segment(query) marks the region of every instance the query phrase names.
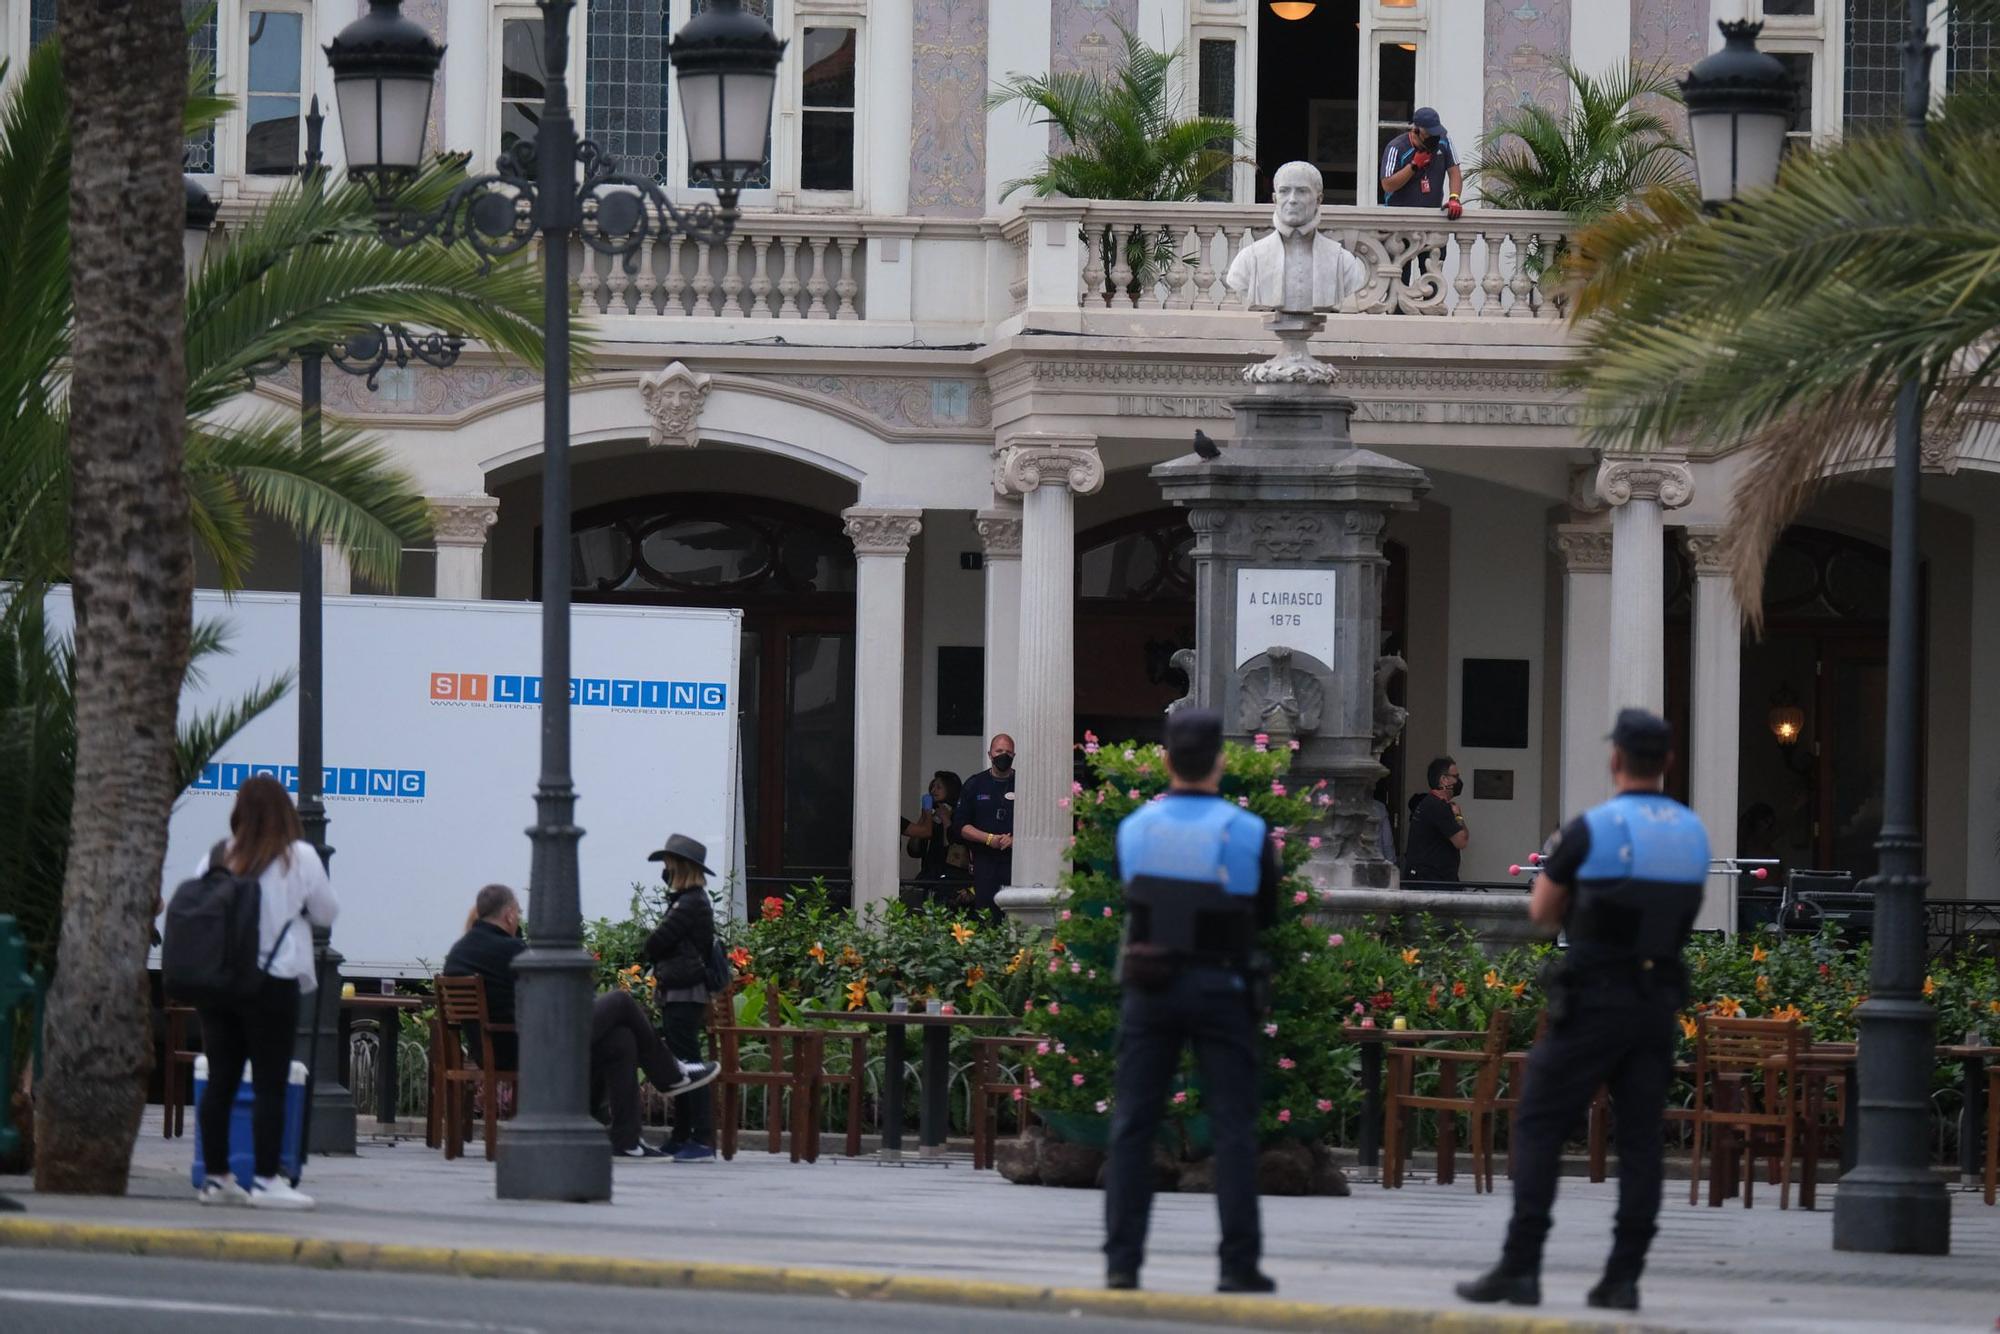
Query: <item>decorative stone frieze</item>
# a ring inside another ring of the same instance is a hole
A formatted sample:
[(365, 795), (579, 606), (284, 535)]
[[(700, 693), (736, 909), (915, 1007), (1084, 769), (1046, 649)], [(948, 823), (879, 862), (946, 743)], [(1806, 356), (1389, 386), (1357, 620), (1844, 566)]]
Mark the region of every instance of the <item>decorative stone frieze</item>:
[(842, 511), (846, 534), (853, 543), (857, 556), (906, 556), (911, 542), (921, 530), (921, 510), (914, 508), (888, 508), (854, 507)]
[(436, 546), (484, 547), (488, 531), (497, 523), (499, 499), (484, 495), (468, 496), (427, 497)]
[(1090, 494), (1101, 488), (1106, 473), (1093, 436), (1038, 434), (1013, 437), (995, 452), (994, 487), (999, 495), (1026, 495), (1045, 485), (1063, 487), (1075, 494)]
[(641, 398), (652, 424), (648, 440), (650, 445), (693, 448), (699, 441), (699, 419), (711, 387), (711, 376), (691, 370), (681, 361), (675, 361), (660, 371), (643, 376), (640, 381)]
[(1683, 463), (1668, 459), (1619, 457), (1604, 459), (1597, 472), (1596, 489), (1599, 497), (1613, 507), (1623, 506), (1635, 499), (1656, 500), (1666, 510), (1682, 508), (1692, 501), (1693, 479), (1690, 469)]
[(1612, 563), (1612, 535), (1609, 528), (1562, 525), (1551, 535), (1551, 548), (1562, 561), (1565, 571), (1573, 573), (1608, 573)]

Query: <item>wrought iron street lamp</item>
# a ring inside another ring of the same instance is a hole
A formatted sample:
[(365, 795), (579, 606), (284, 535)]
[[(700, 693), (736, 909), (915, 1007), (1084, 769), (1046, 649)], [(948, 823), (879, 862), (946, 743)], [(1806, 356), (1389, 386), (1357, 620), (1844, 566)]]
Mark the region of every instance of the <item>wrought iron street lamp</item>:
[(1752, 191), (1770, 188), (1777, 180), (1779, 163), (1798, 93), (1782, 62), (1756, 48), (1755, 39), (1762, 29), (1761, 22), (1720, 22), (1724, 47), (1694, 64), (1680, 84), (1688, 115), (1699, 192), (1704, 206), (1714, 209)]
[(538, 133), (501, 153), (494, 173), (462, 182), (435, 212), (421, 214), (400, 205), (396, 193), (419, 172), (431, 84), (444, 49), (400, 13), (400, 0), (371, 0), (371, 10), (328, 45), (351, 174), (373, 184), (382, 238), (392, 245), (464, 240), (486, 264), (519, 253), (540, 231), (545, 297), (541, 759), (532, 859), (529, 944), (516, 961), (521, 1059), (519, 1113), (503, 1134), (496, 1183), (500, 1198), (601, 1201), (611, 1195), (608, 1140), (587, 1112), (588, 1040), (594, 964), (581, 943), (575, 805), (570, 759), (569, 246), (575, 239), (636, 269), (642, 247), (664, 231), (717, 243), (733, 234), (742, 185), (761, 167), (769, 135), (776, 70), (786, 44), (735, 0), (712, 0), (670, 43), (694, 177), (716, 189), (718, 202), (681, 209), (650, 180), (614, 170), (596, 145), (576, 138), (567, 80), (572, 0), (540, 0), (548, 75)]
[[(1921, 1254), (1949, 1253), (1950, 1198), (1930, 1167), (1930, 1083), (1935, 1064), (1936, 1010), (1922, 998), (1926, 950), (1922, 832), (1918, 812), (1918, 756), (1921, 709), (1919, 583), (1920, 384), (1914, 374), (1901, 383), (1895, 409), (1883, 819), (1877, 849), (1869, 996), (1858, 1008), (1859, 1089), (1852, 1127), (1858, 1141), (1856, 1166), (1841, 1177), (1835, 1203), (1834, 1245), (1837, 1250)], [(1777, 155), (1766, 139), (1771, 111), (1757, 111), (1748, 86), (1755, 61), (1774, 61), (1753, 51), (1757, 26), (1724, 24), (1728, 47), (1696, 65), (1684, 83), (1703, 201), (1717, 207), (1775, 180)], [(1929, 100), (1928, 0), (1907, 0), (1902, 58), (1905, 128), (1914, 145), (1923, 144)], [(1725, 90), (1738, 97), (1734, 131), (1703, 130), (1697, 116), (1710, 115), (1719, 126)], [(1761, 144), (1744, 152), (1747, 132)], [(1697, 102), (1713, 93), (1706, 111)]]
[(185, 273), (191, 275), (200, 265), (211, 232), (219, 212), (219, 205), (193, 176), (184, 174), (185, 207), (184, 220), (184, 249)]

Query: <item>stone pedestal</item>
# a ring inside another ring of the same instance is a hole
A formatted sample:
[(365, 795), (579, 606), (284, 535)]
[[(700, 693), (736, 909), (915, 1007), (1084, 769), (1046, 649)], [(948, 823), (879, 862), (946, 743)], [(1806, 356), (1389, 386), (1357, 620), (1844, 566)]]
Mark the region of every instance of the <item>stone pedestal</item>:
[(1395, 665), (1380, 662), (1384, 530), (1390, 510), (1409, 507), (1430, 488), (1422, 469), (1354, 446), (1348, 429), (1355, 403), (1333, 389), (1331, 369), (1285, 355), (1245, 373), (1252, 389), (1234, 401), (1234, 438), (1214, 460), (1188, 455), (1151, 470), (1165, 497), (1186, 510), (1196, 539), (1197, 639), (1190, 701), (1221, 712), (1228, 736), (1242, 741), (1267, 732), (1274, 746), (1299, 741), (1291, 780), (1295, 787), (1325, 782), (1333, 800), (1310, 872), (1328, 888), (1387, 888), (1396, 881), (1392, 850), (1379, 849), (1372, 790), (1385, 772), (1378, 757), (1401, 731), (1403, 716), (1377, 684)]

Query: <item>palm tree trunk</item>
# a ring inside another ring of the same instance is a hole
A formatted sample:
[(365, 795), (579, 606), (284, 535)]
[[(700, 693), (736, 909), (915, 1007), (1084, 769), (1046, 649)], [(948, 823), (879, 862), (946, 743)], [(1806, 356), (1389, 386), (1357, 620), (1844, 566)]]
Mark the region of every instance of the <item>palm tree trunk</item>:
[(71, 104), (70, 266), (74, 300), (70, 439), (72, 573), (75, 603), (77, 746), (75, 799), (57, 971), (46, 1014), (47, 1076), (38, 1089), (36, 1186), (41, 1191), (123, 1194), (151, 1058), (145, 962), (174, 789), (174, 726), (190, 636), (192, 569), (189, 505), (182, 476), (185, 405), (182, 142), (187, 42), (181, 0), (63, 0), (59, 30)]

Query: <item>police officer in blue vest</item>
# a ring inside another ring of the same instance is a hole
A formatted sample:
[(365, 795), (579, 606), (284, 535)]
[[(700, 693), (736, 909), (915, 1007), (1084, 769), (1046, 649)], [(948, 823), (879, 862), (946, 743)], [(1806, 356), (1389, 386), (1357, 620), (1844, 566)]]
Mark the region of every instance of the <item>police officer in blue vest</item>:
[(1539, 1274), (1564, 1142), (1601, 1086), (1611, 1093), (1619, 1168), (1619, 1197), (1608, 1267), (1586, 1299), (1592, 1307), (1637, 1311), (1639, 1280), (1662, 1198), (1663, 1113), (1672, 1076), (1678, 1011), (1688, 997), (1682, 953), (1700, 905), (1709, 866), (1708, 838), (1698, 816), (1660, 791), (1671, 758), (1671, 728), (1645, 709), (1624, 709), (1615, 722), (1611, 768), (1617, 795), (1566, 825), (1552, 842), (1532, 891), (1529, 915), (1543, 929), (1563, 928), (1568, 949), (1544, 976), (1549, 1026), (1529, 1054), (1515, 1134), (1514, 1211), (1498, 1266), (1479, 1278), (1456, 1286), (1466, 1301), (1534, 1305), (1540, 1302)]
[(1274, 920), (1281, 866), (1263, 820), (1218, 795), (1223, 770), (1221, 717), (1213, 711), (1184, 709), (1170, 715), (1165, 732), (1171, 791), (1123, 820), (1117, 834), (1117, 870), (1125, 886), (1127, 921), (1118, 974), (1124, 991), (1118, 1038), (1114, 1110), (1107, 1178), (1107, 1285), (1114, 1289), (1137, 1288), (1153, 1192), (1153, 1153), (1164, 1106), (1185, 1045), (1192, 1044), (1201, 1069), (1203, 1105), (1212, 1123), (1217, 1198), (1222, 1230), (1220, 1292), (1273, 1292), (1276, 1285), (1258, 1269), (1261, 1241), (1256, 1174), (1257, 1069), (1254, 970), (1258, 932)]

